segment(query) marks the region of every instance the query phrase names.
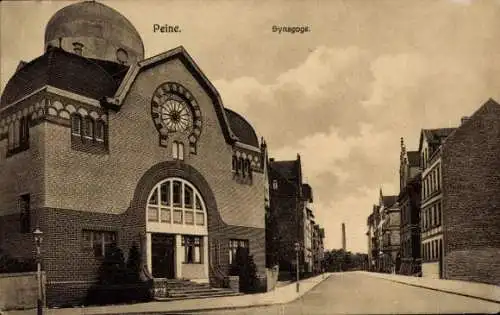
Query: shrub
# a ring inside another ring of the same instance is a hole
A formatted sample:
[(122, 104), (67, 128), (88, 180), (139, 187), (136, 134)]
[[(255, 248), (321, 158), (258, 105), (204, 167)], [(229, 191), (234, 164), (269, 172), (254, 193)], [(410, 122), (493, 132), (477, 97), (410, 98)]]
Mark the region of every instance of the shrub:
[(239, 276), (239, 283), (240, 291), (247, 293), (254, 292), (258, 291), (259, 285), (259, 280), (257, 277), (257, 268), (252, 255), (249, 254), (248, 249), (244, 248), (238, 248), (236, 252), (235, 259), (233, 259), (233, 262), (230, 267), (230, 275)]
[(112, 304), (131, 302), (147, 301), (151, 299), (150, 290), (152, 285), (150, 281), (145, 282), (140, 280), (141, 264), (141, 255), (135, 243), (129, 250), (129, 255), (127, 263), (125, 263), (124, 256), (120, 249), (114, 244), (107, 249), (106, 254), (99, 269), (98, 283), (90, 288), (87, 294), (86, 304), (95, 304), (99, 305)]

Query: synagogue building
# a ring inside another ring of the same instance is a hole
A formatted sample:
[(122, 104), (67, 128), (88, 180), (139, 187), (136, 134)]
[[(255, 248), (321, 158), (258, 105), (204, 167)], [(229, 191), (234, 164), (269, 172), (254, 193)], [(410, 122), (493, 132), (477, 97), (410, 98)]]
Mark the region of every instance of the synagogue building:
[(125, 254), (135, 243), (141, 250), (145, 269), (153, 278), (186, 279), (218, 286), (227, 272), (238, 247), (248, 248), (255, 261), (259, 275), (265, 275), (265, 215), (266, 153), (250, 123), (239, 114), (225, 107), (217, 90), (184, 48), (178, 47), (145, 59), (142, 38), (129, 20), (113, 9), (95, 1), (86, 1), (67, 6), (54, 14), (46, 26), (42, 55), (30, 61), (22, 61), (3, 91), (0, 103), (0, 247), (16, 258), (33, 258), (33, 231), (37, 228), (43, 231), (42, 268), (46, 273), (47, 301), (69, 294), (80, 295), (95, 281), (96, 273), (110, 243), (116, 243)]

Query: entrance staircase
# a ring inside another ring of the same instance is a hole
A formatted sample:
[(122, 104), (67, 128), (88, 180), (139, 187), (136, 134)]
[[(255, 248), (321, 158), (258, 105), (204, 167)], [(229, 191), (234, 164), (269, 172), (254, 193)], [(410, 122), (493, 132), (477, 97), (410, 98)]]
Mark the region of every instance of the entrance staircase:
[(242, 294), (226, 288), (213, 288), (207, 283), (197, 283), (189, 280), (173, 279), (154, 279), (154, 296), (155, 300), (164, 301), (188, 299), (193, 299), (217, 297), (228, 296), (237, 296)]

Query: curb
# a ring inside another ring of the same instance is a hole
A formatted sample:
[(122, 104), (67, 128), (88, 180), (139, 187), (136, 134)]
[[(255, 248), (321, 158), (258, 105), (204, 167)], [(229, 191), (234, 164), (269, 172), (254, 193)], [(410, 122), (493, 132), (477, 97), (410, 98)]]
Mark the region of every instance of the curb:
[[(202, 312), (207, 312), (221, 310), (249, 309), (250, 308), (255, 309), (277, 305), (282, 305), (290, 303), (300, 299), (306, 294), (331, 276), (330, 274), (320, 281), (314, 285), (308, 290), (304, 292), (300, 295), (289, 301), (285, 302), (268, 303), (260, 304), (249, 305), (233, 306), (227, 306), (215, 307), (200, 309), (170, 310), (172, 311), (161, 311), (145, 312), (127, 313), (127, 315), (133, 315), (146, 314), (150, 315), (161, 314), (194, 314)], [(120, 313), (108, 313), (105, 315), (123, 315)]]
[(410, 286), (421, 288), (423, 288), (435, 291), (447, 293), (461, 296), (481, 300), (498, 304), (500, 304), (500, 300), (496, 300), (467, 294), (444, 289), (440, 289), (422, 285), (410, 283), (405, 282), (397, 280), (384, 278), (380, 277), (375, 277), (377, 278), (397, 283), (404, 284)]

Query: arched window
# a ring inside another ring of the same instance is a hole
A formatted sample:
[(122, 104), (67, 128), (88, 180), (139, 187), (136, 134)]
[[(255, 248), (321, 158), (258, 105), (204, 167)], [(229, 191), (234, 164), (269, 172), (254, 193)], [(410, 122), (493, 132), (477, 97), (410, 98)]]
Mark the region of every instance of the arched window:
[(174, 159), (183, 160), (184, 160), (184, 144), (181, 142), (173, 141), (172, 150), (172, 155)]
[(103, 121), (101, 120), (97, 120), (96, 122), (95, 135), (95, 139), (98, 141), (103, 142), (104, 140), (105, 130), (105, 126)]
[(84, 45), (83, 44), (78, 42), (74, 42), (73, 45), (74, 53), (81, 56), (83, 55), (83, 49)]
[(71, 119), (72, 125), (71, 123), (72, 134), (74, 135), (81, 136), (82, 124), (82, 120), (80, 115), (74, 114)]
[(243, 157), (240, 157), (239, 160), (238, 167), (241, 171), (241, 174), (243, 178), (246, 176), (245, 167), (245, 165)]
[(8, 131), (8, 149), (11, 150), (14, 148), (14, 125), (12, 122), (9, 126)]
[(20, 124), (19, 120), (15, 120), (14, 124), (14, 128), (13, 132), (14, 136), (14, 148), (17, 148), (19, 146), (20, 134)]
[(94, 120), (90, 117), (86, 117), (85, 120), (85, 125), (84, 134), (86, 138), (93, 139), (94, 137)]
[(251, 180), (252, 178), (252, 174), (251, 163), (250, 159), (247, 158), (245, 161), (247, 173), (248, 173), (248, 176)]
[(178, 159), (180, 160), (184, 160), (184, 144), (181, 142), (179, 142), (178, 145), (178, 155), (179, 153)]
[(127, 64), (128, 60), (128, 54), (124, 49), (120, 48), (119, 48), (116, 53), (117, 61), (121, 64)]
[(206, 209), (200, 193), (191, 183), (179, 178), (171, 178), (163, 181), (157, 184), (153, 189), (149, 197), (148, 202), (147, 220), (150, 222), (158, 222), (185, 225), (195, 225), (202, 226), (206, 224)]
[(238, 160), (236, 155), (234, 154), (233, 153), (232, 160), (232, 170), (236, 172), (237, 174), (238, 172)]

